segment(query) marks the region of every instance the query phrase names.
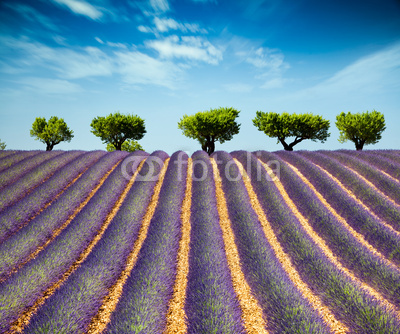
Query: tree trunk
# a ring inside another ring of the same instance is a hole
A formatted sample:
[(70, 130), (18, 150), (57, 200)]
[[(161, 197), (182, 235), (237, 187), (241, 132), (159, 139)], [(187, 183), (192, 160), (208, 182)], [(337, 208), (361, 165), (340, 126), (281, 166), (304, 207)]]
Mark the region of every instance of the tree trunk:
[(54, 146), (54, 144), (52, 143), (45, 143), (47, 144), (46, 149), (46, 151), (52, 151), (52, 150)]
[(114, 145), (116, 150), (119, 151), (123, 150), (122, 149), (122, 142), (116, 142)]
[(357, 151), (361, 151), (363, 148), (365, 141), (361, 140), (359, 140), (359, 139), (355, 141), (356, 149)]
[(206, 138), (204, 143), (202, 145), (202, 150), (206, 151), (209, 154), (207, 155), (211, 155), (215, 150), (215, 142), (210, 138)]
[(287, 144), (284, 139), (278, 138), (281, 143), (286, 151), (293, 151), (293, 146)]

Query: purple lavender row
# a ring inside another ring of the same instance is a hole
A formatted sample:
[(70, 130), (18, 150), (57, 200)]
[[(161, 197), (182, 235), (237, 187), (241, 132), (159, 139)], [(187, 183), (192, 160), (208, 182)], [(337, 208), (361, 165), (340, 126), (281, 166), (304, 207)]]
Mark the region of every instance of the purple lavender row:
[[(107, 154), (94, 165), (73, 185), (69, 188), (53, 203), (27, 225), (22, 228), (16, 233), (0, 244), (0, 280), (6, 278), (12, 270), (25, 262), (32, 252), (45, 243), (52, 235), (54, 230), (58, 229), (74, 212), (90, 193), (104, 175), (119, 161), (124, 157), (119, 154)], [(2, 230), (13, 232), (14, 225), (6, 225), (7, 221), (5, 221)]]
[[(269, 182), (266, 173), (261, 173), (259, 178), (257, 172), (261, 167), (258, 160), (252, 167), (251, 182), (263, 209), (280, 243), (286, 252), (291, 258), (293, 264), (302, 278), (312, 290), (335, 315), (337, 319), (347, 325), (352, 333), (400, 333), (400, 322), (387, 307), (378, 304), (375, 298), (360, 288), (360, 286), (349, 278), (329, 260), (322, 250), (306, 232), (285, 202), (274, 182)], [(263, 151), (256, 154), (265, 163), (278, 160), (275, 154)], [(290, 171), (283, 163), (280, 167), (281, 180)]]
[(27, 159), (33, 156), (44, 152), (42, 151), (37, 150), (33, 151), (17, 151), (13, 154), (0, 159), (0, 172), (2, 172), (7, 169), (10, 168), (25, 159)]
[[(400, 185), (389, 177), (383, 174), (377, 170), (377, 168), (366, 162), (365, 162), (358, 158), (338, 151), (337, 152), (327, 151), (321, 151), (321, 153), (340, 162), (340, 163), (353, 169), (370, 182), (374, 184), (374, 186), (387, 196), (394, 200), (400, 206)], [(400, 212), (399, 208), (396, 209)]]
[(65, 188), (80, 174), (86, 169), (93, 165), (93, 164), (106, 153), (103, 151), (94, 151), (80, 155), (61, 168), (51, 177), (22, 199), (14, 204), (8, 207), (0, 213), (0, 242), (1, 242), (17, 230), (40, 212), (44, 206), (51, 202), (55, 197), (58, 194)]
[[(86, 205), (56, 239), (35, 258), (29, 262), (16, 273), (7, 280), (0, 284), (0, 303), (3, 307), (0, 311), (0, 332), (5, 331), (26, 309), (34, 304), (38, 298), (42, 297), (46, 290), (61, 279), (64, 274), (74, 263), (98, 233), (100, 228), (126, 186), (128, 179), (123, 176), (120, 169), (116, 168), (109, 176), (101, 187)], [(106, 154), (120, 160), (126, 156), (127, 152), (118, 151)]]
[(18, 163), (14, 164), (2, 172), (0, 174), (0, 190), (3, 190), (6, 186), (10, 185), (26, 174), (34, 169), (48, 160), (53, 158), (63, 153), (62, 151), (54, 151), (48, 152), (44, 151), (46, 152), (41, 152), (27, 158), (23, 160)]
[[(339, 215), (343, 217), (350, 226), (359, 233), (363, 235), (368, 242), (388, 258), (398, 264), (400, 264), (400, 238), (373, 216), (355, 200), (351, 197), (335, 182), (309, 160), (297, 152), (290, 154), (283, 152), (277, 152), (278, 156), (296, 167), (311, 183)], [(315, 151), (312, 155), (318, 155)]]
[[(109, 291), (124, 269), (128, 258), (141, 227), (141, 222), (154, 191), (154, 187), (157, 181), (136, 181), (127, 195), (121, 207), (105, 232), (102, 238), (79, 268), (71, 276), (65, 284), (58, 290), (54, 294), (38, 312), (33, 318), (31, 324), (26, 330), (30, 333), (41, 333), (48, 331), (55, 333), (80, 333), (85, 332), (92, 319), (98, 311)], [(164, 152), (153, 153), (144, 165), (142, 172), (148, 172), (148, 165), (155, 156), (163, 162), (167, 156)], [(141, 154), (129, 156), (134, 158), (129, 169), (136, 169), (140, 162), (149, 154), (141, 152)], [(168, 197), (163, 200), (168, 201)]]
[(64, 153), (56, 156), (44, 162), (19, 179), (15, 182), (0, 190), (0, 212), (2, 212), (6, 209), (31, 192), (36, 187), (44, 182), (48, 178), (54, 174), (58, 169), (64, 166), (72, 160), (83, 154), (83, 151), (68, 151)]
[[(298, 153), (300, 154), (329, 172), (350, 190), (381, 219), (390, 225), (398, 231), (400, 231), (400, 211), (396, 206), (383, 196), (379, 194), (364, 181), (348, 170), (338, 161), (318, 152), (311, 152), (303, 151)], [(344, 210), (334, 208), (340, 213)]]
[(242, 179), (237, 177), (241, 175), (238, 168), (232, 159), (232, 156), (236, 158), (246, 167), (248, 158), (252, 158), (251, 162), (254, 167), (257, 161), (249, 152), (237, 151), (230, 154), (223, 152), (215, 152), (212, 158), (216, 159), (222, 180), (222, 185), (227, 203), (227, 207), (240, 257), (243, 272), (254, 295), (262, 308), (268, 324), (268, 332), (273, 333), (330, 333), (329, 329), (318, 313), (296, 287), (282, 267), (266, 237), (258, 217), (251, 205), (247, 190)]
[(356, 152), (352, 151), (344, 150), (339, 152), (349, 155), (353, 156), (368, 163), (372, 168), (372, 166), (377, 169), (383, 171), (394, 178), (400, 181), (400, 159), (397, 163), (390, 159), (375, 152), (367, 151)]
[[(285, 162), (280, 159), (281, 158), (291, 163), (302, 171), (306, 171), (305, 177), (320, 178), (314, 166), (310, 163), (306, 163), (305, 159), (292, 152), (282, 152), (278, 152), (280, 167), (284, 166), (285, 174), (281, 178), (282, 185), (301, 213), (305, 216), (312, 227), (326, 242), (332, 251), (340, 260), (342, 264), (350, 270), (362, 281), (373, 287), (396, 306), (400, 307), (400, 270), (394, 267), (388, 266), (383, 262), (380, 256), (374, 254), (365, 246), (360, 243), (357, 238), (352, 235), (349, 230), (332, 215), (309, 187), (302, 181), (298, 175), (289, 168), (285, 166)], [(390, 250), (383, 248), (384, 254), (388, 259), (396, 253), (400, 253), (400, 239), (389, 234), (392, 238), (387, 238), (382, 241), (380, 246), (385, 246), (390, 243)], [(376, 229), (376, 224), (368, 225), (368, 219), (361, 221), (358, 227), (364, 226), (364, 230)], [(326, 182), (323, 187), (325, 190), (325, 196), (327, 192), (332, 193), (333, 183)], [(354, 214), (349, 213), (350, 218), (354, 218)], [(381, 231), (376, 232), (379, 235)]]
[(400, 164), (400, 150), (370, 150), (372, 151), (367, 151), (373, 153), (388, 159), (398, 164)]
[(182, 152), (175, 152), (171, 157), (160, 192), (158, 203), (150, 222), (147, 236), (138, 255), (137, 261), (131, 273), (124, 286), (121, 298), (112, 316), (105, 333), (162, 333), (166, 326), (166, 319), (169, 301), (172, 297), (176, 274), (176, 264), (181, 234), (181, 208), (185, 194), (188, 156)]
[(197, 151), (192, 155), (193, 165), (192, 203), (191, 208), (191, 228), (189, 258), (189, 267), (185, 308), (188, 326), (187, 333), (246, 333), (241, 319), (241, 309), (235, 292), (233, 288), (231, 274), (227, 261), (217, 207), (215, 185), (212, 166), (207, 153), (203, 151)]
[(0, 151), (0, 167), (1, 165), (1, 160), (6, 157), (7, 157), (16, 153), (18, 151), (12, 150), (4, 150)]

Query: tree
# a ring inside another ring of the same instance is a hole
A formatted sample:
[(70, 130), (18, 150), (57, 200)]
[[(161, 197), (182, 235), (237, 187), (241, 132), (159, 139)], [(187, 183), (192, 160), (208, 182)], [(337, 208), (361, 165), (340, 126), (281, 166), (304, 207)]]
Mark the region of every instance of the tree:
[(6, 146), (6, 144), (0, 140), (0, 150), (5, 150)]
[(101, 138), (104, 143), (110, 144), (117, 150), (121, 150), (124, 143), (127, 139), (138, 140), (142, 139), (146, 132), (145, 127), (144, 120), (136, 115), (124, 115), (118, 112), (104, 117), (97, 117), (92, 120), (91, 125), (93, 134)]
[(340, 132), (339, 142), (343, 143), (349, 140), (354, 142), (357, 150), (362, 150), (364, 145), (373, 144), (377, 143), (381, 138), (381, 134), (386, 128), (383, 114), (375, 110), (371, 112), (367, 111), (363, 113), (359, 113), (353, 114), (349, 112), (347, 114), (343, 112), (336, 117), (336, 125)]
[[(136, 141), (134, 140), (130, 140), (128, 139), (122, 144), (121, 149), (123, 151), (131, 152), (138, 151), (144, 151), (143, 147)], [(117, 150), (116, 149), (114, 145), (108, 142), (106, 150), (109, 152), (113, 151)]]
[(56, 145), (63, 141), (70, 142), (73, 137), (73, 131), (69, 129), (67, 125), (63, 119), (56, 116), (51, 116), (48, 123), (44, 117), (37, 117), (32, 125), (32, 129), (30, 130), (30, 134), (32, 137), (36, 137), (35, 140), (39, 140), (46, 144), (46, 151), (51, 151), (54, 147)]
[(190, 138), (197, 139), (201, 145), (202, 149), (210, 155), (215, 151), (215, 142), (219, 141), (221, 144), (232, 139), (233, 135), (239, 133), (240, 125), (235, 120), (238, 116), (240, 111), (238, 111), (233, 108), (221, 108), (217, 109), (211, 109), (208, 111), (200, 112), (189, 116), (185, 114), (178, 123), (178, 128), (182, 130), (184, 135)]
[[(276, 138), (283, 146), (286, 151), (293, 151), (293, 147), (304, 140), (309, 139), (313, 141), (319, 140), (323, 143), (330, 135), (328, 132), (329, 126), (329, 121), (324, 119), (320, 116), (309, 113), (301, 114), (292, 114), (284, 113), (280, 114), (272, 112), (266, 113), (257, 110), (256, 116), (253, 120), (253, 124), (257, 127), (259, 131), (263, 131), (268, 137)], [(294, 137), (294, 139), (289, 145), (286, 141), (288, 137)]]

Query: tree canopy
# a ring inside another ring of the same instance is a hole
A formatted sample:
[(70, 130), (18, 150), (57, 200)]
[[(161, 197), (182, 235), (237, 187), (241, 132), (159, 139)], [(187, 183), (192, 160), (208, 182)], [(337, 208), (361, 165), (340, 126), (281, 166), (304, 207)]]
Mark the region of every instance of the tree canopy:
[[(121, 149), (123, 151), (131, 152), (138, 151), (144, 151), (143, 147), (137, 142), (138, 141), (128, 139), (122, 144)], [(108, 142), (106, 150), (109, 152), (113, 151), (117, 150), (116, 149), (114, 145)]]
[(144, 120), (136, 115), (124, 115), (118, 112), (104, 117), (97, 117), (92, 120), (91, 125), (93, 134), (101, 138), (104, 143), (111, 144), (117, 150), (121, 150), (125, 141), (129, 139), (134, 140), (141, 140), (146, 132), (145, 127)]
[(0, 140), (0, 150), (5, 150), (6, 146), (6, 144)]
[(46, 144), (46, 150), (51, 151), (54, 147), (56, 145), (64, 141), (70, 142), (73, 137), (73, 131), (69, 129), (66, 123), (63, 119), (56, 116), (52, 116), (47, 122), (44, 117), (40, 117), (36, 118), (32, 125), (32, 129), (30, 130), (30, 134), (32, 137), (36, 137), (35, 140), (38, 140)]
[(221, 144), (232, 139), (233, 135), (239, 133), (240, 125), (235, 121), (240, 112), (233, 108), (219, 108), (217, 109), (211, 109), (208, 111), (198, 112), (195, 114), (189, 116), (185, 114), (178, 123), (178, 128), (182, 130), (185, 136), (198, 140), (201, 145), (202, 149), (210, 155), (215, 151), (215, 142), (219, 141)]
[(353, 114), (350, 112), (347, 113), (343, 112), (336, 117), (336, 125), (340, 132), (339, 142), (343, 143), (349, 140), (354, 142), (357, 150), (362, 150), (364, 145), (373, 144), (377, 143), (381, 138), (382, 132), (386, 129), (384, 115), (374, 109), (372, 112), (367, 111), (362, 113), (357, 113)]
[[(257, 111), (253, 123), (259, 131), (263, 131), (266, 135), (272, 138), (277, 138), (279, 143), (280, 141), (286, 151), (293, 151), (293, 147), (304, 140), (309, 139), (313, 141), (319, 140), (323, 143), (329, 136), (329, 121), (324, 119), (320, 116), (309, 113), (301, 114), (294, 114), (284, 113), (280, 114), (273, 112), (267, 112)], [(286, 142), (288, 137), (294, 137), (294, 140), (289, 144)]]

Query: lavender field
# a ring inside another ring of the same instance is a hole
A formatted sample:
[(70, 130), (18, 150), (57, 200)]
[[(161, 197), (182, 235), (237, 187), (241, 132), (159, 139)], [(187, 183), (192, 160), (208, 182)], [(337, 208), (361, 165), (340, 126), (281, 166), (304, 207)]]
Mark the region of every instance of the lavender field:
[(372, 333), (400, 333), (400, 150), (341, 151), (216, 152), (210, 157), (201, 150), (190, 156), (180, 150), (170, 156), (162, 151), (146, 152), (62, 151), (0, 151), (0, 333), (183, 333)]

